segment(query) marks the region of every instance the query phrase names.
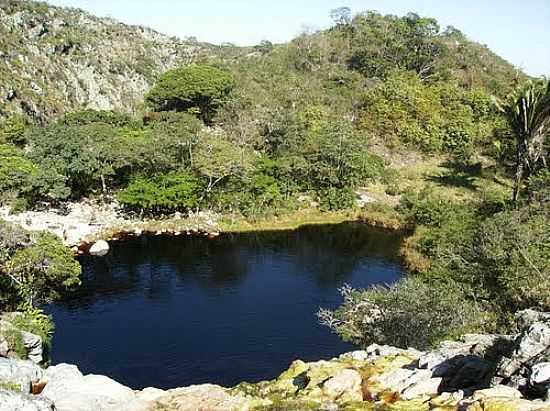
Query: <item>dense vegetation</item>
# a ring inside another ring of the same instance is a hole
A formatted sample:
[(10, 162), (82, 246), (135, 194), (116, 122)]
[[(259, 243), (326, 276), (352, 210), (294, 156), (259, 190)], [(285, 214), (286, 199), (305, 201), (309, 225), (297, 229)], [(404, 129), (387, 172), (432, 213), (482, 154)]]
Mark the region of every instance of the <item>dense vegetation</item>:
[[(407, 243), (407, 260), (415, 274), (392, 287), (360, 291), (344, 289), (345, 302), (337, 312), (320, 311), (321, 320), (346, 339), (361, 345), (374, 341), (424, 347), (466, 331), (506, 330), (510, 314), (526, 306), (549, 310), (550, 242), (547, 159), (550, 88), (547, 81), (529, 82), (511, 66), (452, 27), (442, 31), (435, 20), (412, 14), (399, 18), (370, 12), (351, 17), (345, 8), (334, 12), (335, 27), (323, 32), (303, 34), (289, 44), (275, 45), (265, 42), (252, 49), (224, 48), (219, 54), (163, 74), (145, 97), (140, 115), (88, 110), (66, 114), (44, 125), (21, 116), (8, 117), (0, 126), (0, 201), (18, 210), (43, 201), (51, 203), (113, 193), (126, 211), (156, 217), (203, 208), (249, 218), (280, 214), (315, 203), (324, 211), (355, 208), (356, 190), (372, 183), (384, 186), (387, 195), (402, 196), (396, 211), (383, 204), (378, 211), (398, 214), (415, 233)], [(21, 241), (1, 243), (4, 297), (20, 295), (18, 303), (54, 298), (56, 288), (76, 285), (78, 268), (69, 263), (59, 244), (50, 237), (22, 235)], [(495, 178), (517, 175), (515, 194), (493, 195), (488, 192), (461, 200), (419, 187), (406, 187), (390, 158), (411, 153), (447, 159), (453, 166), (453, 176), (467, 185), (479, 157), (493, 164)], [(525, 113), (516, 110), (529, 100), (527, 125), (520, 122)], [(520, 84), (517, 93), (507, 97)]]

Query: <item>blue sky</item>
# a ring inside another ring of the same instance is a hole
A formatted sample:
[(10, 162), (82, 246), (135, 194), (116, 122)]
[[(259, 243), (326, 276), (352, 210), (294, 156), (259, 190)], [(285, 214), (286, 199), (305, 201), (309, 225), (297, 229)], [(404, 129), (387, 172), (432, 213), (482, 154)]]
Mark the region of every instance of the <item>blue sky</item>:
[(214, 43), (231, 42), (241, 45), (258, 44), (263, 38), (277, 43), (289, 40), (302, 31), (304, 27), (323, 28), (330, 25), (329, 10), (342, 6), (349, 6), (354, 13), (366, 10), (377, 10), (381, 12), (402, 15), (410, 11), (437, 18), (442, 26), (453, 25), (475, 40), (488, 46), (500, 55), (532, 75), (550, 75), (550, 0), (339, 0), (258, 0), (252, 1), (234, 0), (47, 0), (51, 4), (81, 8), (101, 16), (109, 16), (129, 24), (139, 24), (149, 26), (164, 33), (181, 37), (194, 36), (200, 40)]

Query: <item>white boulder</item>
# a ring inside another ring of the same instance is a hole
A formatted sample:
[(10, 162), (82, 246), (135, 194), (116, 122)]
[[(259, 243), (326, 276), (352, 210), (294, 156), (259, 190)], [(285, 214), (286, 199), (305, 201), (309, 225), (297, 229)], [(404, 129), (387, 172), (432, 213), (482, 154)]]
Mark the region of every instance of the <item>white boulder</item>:
[(109, 245), (106, 241), (102, 240), (100, 240), (93, 244), (89, 251), (89, 253), (93, 256), (99, 256), (101, 257), (107, 255), (110, 249)]

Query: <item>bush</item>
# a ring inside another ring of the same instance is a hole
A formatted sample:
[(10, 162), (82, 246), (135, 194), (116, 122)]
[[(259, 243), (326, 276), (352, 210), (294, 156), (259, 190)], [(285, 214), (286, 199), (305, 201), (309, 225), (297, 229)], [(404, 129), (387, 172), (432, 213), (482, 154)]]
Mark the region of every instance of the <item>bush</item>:
[(11, 324), (17, 328), (17, 329), (32, 333), (41, 337), (43, 345), (49, 349), (51, 346), (51, 341), (55, 327), (51, 316), (47, 315), (43, 310), (24, 304), (21, 308), (21, 315), (15, 317)]
[(334, 211), (352, 208), (356, 205), (356, 195), (353, 189), (348, 187), (342, 188), (330, 187), (330, 188), (323, 190), (319, 192), (320, 207), (322, 211)]
[(0, 125), (0, 144), (7, 143), (13, 144), (19, 146), (24, 146), (26, 142), (26, 138), (25, 134), (29, 124), (28, 120), (24, 116), (18, 115), (10, 117), (2, 123)]
[(14, 198), (21, 197), (31, 197), (36, 193), (35, 180), (39, 172), (39, 168), (23, 156), (23, 152), (10, 145), (0, 145), (0, 201), (5, 200), (10, 193)]
[(32, 244), (27, 247), (16, 250), (9, 258), (5, 266), (6, 273), (12, 280), (12, 284), (23, 301), (32, 307), (38, 304), (52, 301), (60, 297), (60, 293), (80, 285), (81, 265), (74, 259), (71, 251), (53, 234), (45, 233), (40, 233), (33, 240)]
[(206, 122), (210, 121), (219, 106), (223, 104), (234, 85), (234, 81), (230, 73), (212, 66), (204, 65), (192, 65), (168, 71), (162, 75), (155, 86), (146, 94), (146, 99), (155, 111), (185, 111), (197, 115)]
[(390, 144), (395, 146), (406, 145), (427, 152), (444, 152), (454, 154), (464, 159), (470, 156), (476, 144), (490, 140), (498, 127), (500, 115), (487, 107), (489, 96), (479, 90), (468, 92), (451, 83), (424, 83), (415, 73), (405, 72), (394, 72), (388, 79), (370, 90), (364, 95), (361, 127), (385, 140)]
[(169, 172), (171, 173), (156, 176), (151, 178), (142, 177), (138, 177), (133, 180), (128, 187), (119, 192), (117, 198), (123, 206), (130, 210), (148, 213), (158, 214), (163, 213), (172, 213), (178, 211), (188, 211), (194, 208), (198, 207), (203, 189), (200, 180), (192, 174), (188, 172)]
[(132, 125), (136, 127), (139, 126), (139, 122), (133, 119), (129, 115), (111, 111), (99, 111), (90, 109), (88, 110), (80, 111), (66, 114), (62, 118), (58, 120), (58, 123), (68, 126), (73, 126), (86, 125), (96, 123), (103, 123), (115, 127), (123, 127)]
[(476, 261), (481, 268), (478, 273), (485, 275), (487, 286), (492, 288), (493, 294), (502, 301), (502, 305), (511, 311), (529, 308), (544, 310), (550, 310), (550, 206), (540, 208), (536, 207), (525, 207), (521, 209), (502, 212), (486, 220), (481, 226), (475, 240), (475, 253)]
[(443, 283), (427, 283), (418, 278), (408, 277), (389, 287), (376, 286), (364, 291), (358, 291), (345, 286), (341, 291), (345, 302), (335, 311), (321, 310), (318, 315), (322, 324), (327, 325), (345, 340), (364, 348), (373, 343), (394, 345), (403, 348), (414, 347), (418, 349), (428, 349), (444, 339), (458, 336), (463, 333), (482, 329), (488, 318), (476, 303), (467, 299), (460, 285), (451, 281)]

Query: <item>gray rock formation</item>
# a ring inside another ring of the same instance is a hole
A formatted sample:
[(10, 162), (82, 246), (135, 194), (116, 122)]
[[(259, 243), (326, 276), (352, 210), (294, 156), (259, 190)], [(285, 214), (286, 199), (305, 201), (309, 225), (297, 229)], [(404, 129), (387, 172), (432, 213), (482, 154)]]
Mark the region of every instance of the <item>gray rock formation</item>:
[(73, 111), (79, 108), (87, 108), (105, 110), (115, 109), (128, 112), (133, 111), (157, 76), (168, 69), (184, 64), (188, 64), (210, 49), (209, 45), (169, 37), (144, 27), (129, 26), (107, 18), (97, 18), (81, 10), (55, 7), (31, 1), (2, 0), (0, 10), (0, 50), (5, 52), (0, 59), (0, 78), (7, 80), (0, 82), (0, 116), (23, 112), (34, 118), (41, 120), (57, 115), (63, 111)]
[(0, 389), (0, 410), (5, 411), (56, 411), (54, 404), (50, 401), (44, 398), (22, 394), (6, 390)]
[(31, 393), (32, 384), (38, 382), (42, 377), (43, 373), (42, 369), (33, 362), (28, 360), (21, 360), (5, 358), (0, 358), (0, 382), (4, 385), (11, 385), (19, 387), (20, 391), (24, 393)]

